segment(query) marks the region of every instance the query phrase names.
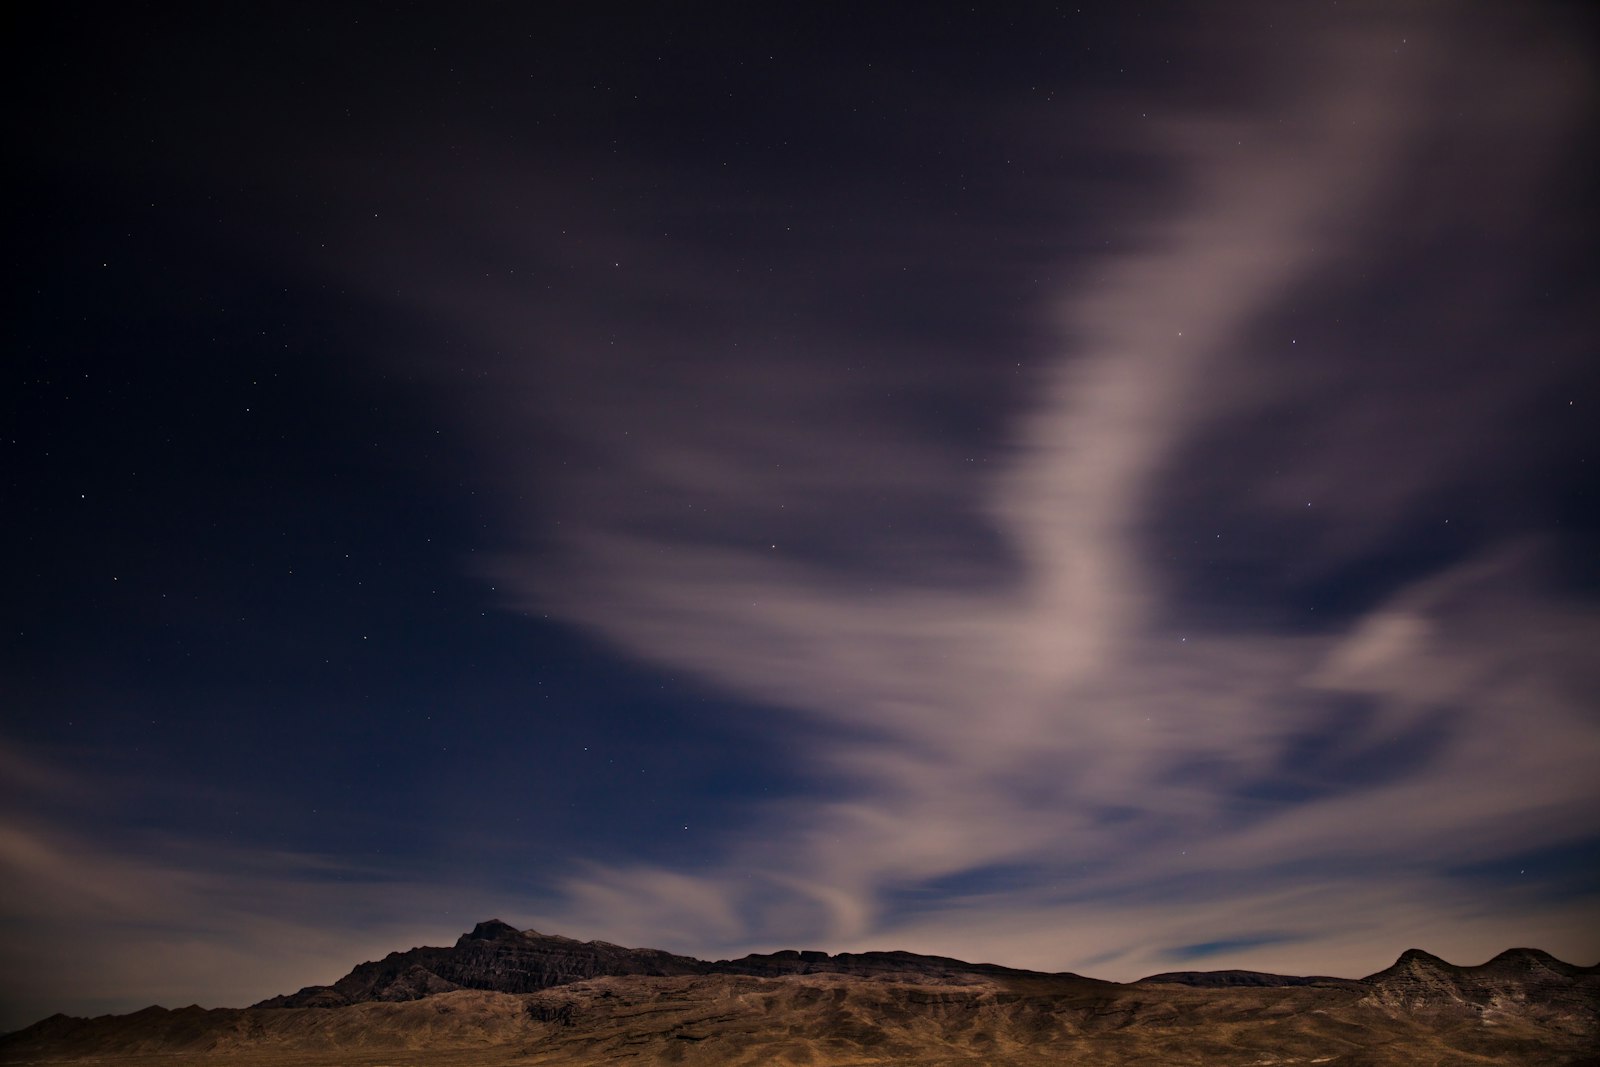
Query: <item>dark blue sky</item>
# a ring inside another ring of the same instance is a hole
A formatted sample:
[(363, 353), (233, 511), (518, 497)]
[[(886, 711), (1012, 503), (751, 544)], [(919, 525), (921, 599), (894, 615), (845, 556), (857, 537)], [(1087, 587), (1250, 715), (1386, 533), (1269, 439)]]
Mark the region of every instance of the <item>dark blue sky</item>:
[(1414, 945), (1466, 964), (1525, 943), (1584, 964), (1600, 956), (1596, 510), (1595, 22), (1582, 5), (1059, 5), (854, 12), (795, 5), (540, 13), (514, 6), (334, 5), (236, 10), (127, 3), (10, 13), (4, 510), (4, 643), (0, 647), (0, 1025), (158, 1003), (238, 1004), (336, 977), (359, 959), (453, 937), (480, 918), (715, 957), (759, 948), (902, 948), (1125, 979), (1180, 966), (1367, 974)]

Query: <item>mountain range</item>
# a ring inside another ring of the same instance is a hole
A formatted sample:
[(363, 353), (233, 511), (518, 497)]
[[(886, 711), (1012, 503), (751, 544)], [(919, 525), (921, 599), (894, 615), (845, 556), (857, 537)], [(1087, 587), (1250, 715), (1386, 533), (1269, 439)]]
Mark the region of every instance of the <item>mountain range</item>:
[(862, 977), (883, 976), (942, 981), (960, 977), (1036, 976), (1034, 972), (905, 952), (830, 953), (792, 950), (710, 962), (657, 950), (627, 948), (602, 941), (581, 941), (531, 930), (521, 931), (497, 919), (480, 923), (449, 948), (422, 947), (390, 954), (381, 961), (363, 963), (331, 986), (315, 986), (260, 1002), (255, 1008), (334, 1007), (373, 1001), (406, 1001), (461, 988), (521, 994), (606, 976), (666, 977), (704, 975), (738, 975), (772, 978), (804, 974), (832, 974)]
[(288, 1064), (577, 1064), (617, 1062), (703, 1064), (983, 1064), (995, 1067), (1053, 1064), (1523, 1064), (1600, 1065), (1600, 967), (1573, 966), (1536, 949), (1512, 949), (1481, 965), (1461, 967), (1413, 948), (1390, 967), (1361, 979), (1289, 976), (1246, 971), (1171, 972), (1124, 984), (904, 952), (829, 953), (786, 951), (715, 961), (546, 934), (491, 920), (462, 935), (452, 947), (418, 947), (359, 965), (332, 985), (308, 987), (243, 1009), (150, 1008), (128, 1015), (82, 1019), (58, 1015), (0, 1039), (0, 1063), (226, 1063), (242, 1067)]

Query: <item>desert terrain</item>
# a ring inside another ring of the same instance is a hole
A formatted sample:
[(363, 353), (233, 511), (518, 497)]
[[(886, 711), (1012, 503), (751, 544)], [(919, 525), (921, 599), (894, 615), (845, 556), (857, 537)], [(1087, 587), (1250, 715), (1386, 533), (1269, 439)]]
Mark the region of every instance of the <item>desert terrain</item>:
[(1044, 974), (906, 953), (776, 953), (715, 962), (546, 935), (485, 922), (450, 948), (414, 948), (359, 967), (341, 981), (238, 1009), (158, 1008), (90, 1020), (56, 1016), (0, 1039), (0, 1062), (19, 1064), (187, 1065), (400, 1067), (404, 1065), (571, 1065), (611, 1063), (837, 1067), (884, 1064), (1108, 1067), (1125, 1064), (1357, 1065), (1600, 1064), (1600, 972), (1521, 948), (1477, 967), (1459, 967), (1417, 951), (1406, 952), (1393, 967), (1361, 980), (1194, 971), (1119, 984), (1068, 974)]

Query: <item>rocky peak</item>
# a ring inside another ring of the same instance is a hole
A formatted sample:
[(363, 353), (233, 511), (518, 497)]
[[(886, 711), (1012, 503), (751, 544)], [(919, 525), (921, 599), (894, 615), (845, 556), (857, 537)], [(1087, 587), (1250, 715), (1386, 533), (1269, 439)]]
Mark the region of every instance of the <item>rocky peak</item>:
[(1371, 989), (1365, 1001), (1392, 1011), (1442, 1013), (1491, 1022), (1509, 1013), (1519, 1015), (1536, 1014), (1543, 1022), (1576, 1033), (1593, 1034), (1600, 1026), (1595, 1008), (1600, 995), (1600, 975), (1592, 968), (1574, 967), (1536, 949), (1510, 949), (1479, 966), (1459, 967), (1414, 948), (1404, 953), (1394, 965), (1361, 981)]
[(1584, 969), (1572, 966), (1538, 949), (1526, 948), (1514, 948), (1502, 952), (1477, 969), (1483, 972), (1500, 975), (1542, 976), (1555, 975), (1569, 977)]
[(1419, 982), (1435, 985), (1441, 982), (1448, 982), (1452, 976), (1458, 973), (1460, 969), (1446, 961), (1423, 950), (1412, 948), (1403, 952), (1392, 966), (1361, 979), (1365, 983), (1379, 985), (1390, 983), (1415, 983)]
[(584, 942), (532, 930), (521, 931), (499, 919), (480, 922), (472, 930), (461, 935), (452, 947), (423, 947), (391, 954), (380, 961), (363, 963), (331, 986), (308, 987), (294, 994), (261, 1002), (262, 1007), (336, 1006), (373, 1001), (407, 1001), (454, 989), (473, 989), (512, 993), (525, 993), (596, 977), (623, 975), (665, 976), (707, 973), (706, 963), (652, 949), (628, 949), (602, 942)]
[(1404, 951), (1397, 960), (1393, 967), (1406, 967), (1444, 971), (1452, 971), (1456, 969), (1453, 965), (1439, 957), (1420, 949), (1412, 948)]
[[(519, 995), (605, 976), (669, 977), (674, 976), (741, 975), (768, 978), (820, 974), (917, 981), (1046, 976), (999, 966), (900, 951), (829, 954), (825, 952), (788, 950), (708, 962), (659, 950), (627, 948), (601, 941), (583, 941), (514, 927), (496, 918), (479, 923), (449, 947), (421, 947), (361, 964), (333, 985), (313, 987), (260, 1003), (261, 1007), (332, 1007), (374, 1001), (406, 1002), (453, 990), (485, 990)], [(1419, 949), (1408, 949), (1391, 967), (1360, 980), (1272, 975), (1249, 972), (1187, 972), (1150, 976), (1144, 983), (1216, 987), (1315, 986), (1351, 989), (1365, 1002), (1392, 1013), (1418, 1012), (1492, 1018), (1510, 1012), (1537, 1012), (1550, 1023), (1577, 1033), (1591, 1033), (1597, 1026), (1594, 1006), (1600, 995), (1600, 969), (1575, 967), (1535, 949), (1512, 949), (1477, 967), (1460, 967)]]
[(491, 919), (476, 924), (472, 931), (462, 934), (456, 942), (458, 948), (474, 941), (490, 941), (522, 938), (525, 934), (509, 924), (497, 919)]

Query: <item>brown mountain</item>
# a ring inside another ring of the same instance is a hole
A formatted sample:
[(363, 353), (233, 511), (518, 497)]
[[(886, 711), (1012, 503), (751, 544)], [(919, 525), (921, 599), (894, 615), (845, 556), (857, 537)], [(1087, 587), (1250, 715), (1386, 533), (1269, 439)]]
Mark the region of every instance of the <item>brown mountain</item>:
[(531, 930), (524, 932), (498, 920), (488, 920), (460, 937), (453, 947), (421, 947), (389, 954), (383, 960), (363, 963), (330, 986), (307, 987), (294, 994), (272, 998), (254, 1006), (260, 1008), (305, 1007), (335, 1007), (375, 1001), (406, 1001), (460, 989), (476, 989), (518, 994), (607, 975), (673, 976), (705, 973), (705, 962), (652, 949), (630, 949), (600, 941), (585, 942)]
[(1596, 1010), (1596, 991), (1600, 986), (1600, 968), (1573, 966), (1537, 949), (1518, 948), (1508, 950), (1479, 966), (1457, 967), (1418, 949), (1407, 950), (1393, 966), (1361, 980), (1368, 989), (1367, 1000), (1387, 1008), (1421, 1014), (1477, 1018), (1492, 1026), (1503, 1016), (1547, 1021), (1559, 1027), (1588, 1015), (1590, 1023), (1600, 1022), (1600, 1011)]
[(520, 931), (500, 920), (488, 920), (460, 937), (451, 948), (423, 947), (390, 954), (381, 961), (363, 963), (331, 986), (316, 986), (260, 1002), (254, 1007), (334, 1007), (374, 1001), (407, 1001), (463, 988), (519, 994), (604, 976), (659, 977), (720, 974), (771, 977), (817, 973), (941, 980), (954, 977), (1027, 976), (1033, 972), (906, 952), (830, 953), (792, 950), (710, 962), (651, 949), (631, 949), (600, 941), (585, 942), (532, 930)]
[(1221, 970), (1217, 971), (1199, 971), (1165, 972), (1139, 979), (1139, 984), (1174, 984), (1205, 988), (1242, 987), (1327, 986), (1350, 988), (1359, 986), (1359, 980), (1337, 978), (1324, 976), (1291, 976), (1245, 970)]
[(446, 948), (417, 948), (362, 965), (331, 986), (313, 987), (245, 1009), (151, 1008), (125, 1016), (76, 1019), (58, 1015), (0, 1039), (0, 1063), (94, 1062), (139, 1067), (161, 1064), (308, 1065), (675, 1063), (680, 1064), (903, 1064), (1019, 1067), (1049, 1064), (1479, 1064), (1600, 1065), (1600, 968), (1572, 966), (1534, 949), (1513, 949), (1477, 967), (1458, 967), (1416, 950), (1365, 980), (1302, 978), (1244, 972), (1182, 972), (1121, 984), (901, 952), (846, 953), (784, 952), (709, 962), (652, 950), (573, 940), (488, 921)]

